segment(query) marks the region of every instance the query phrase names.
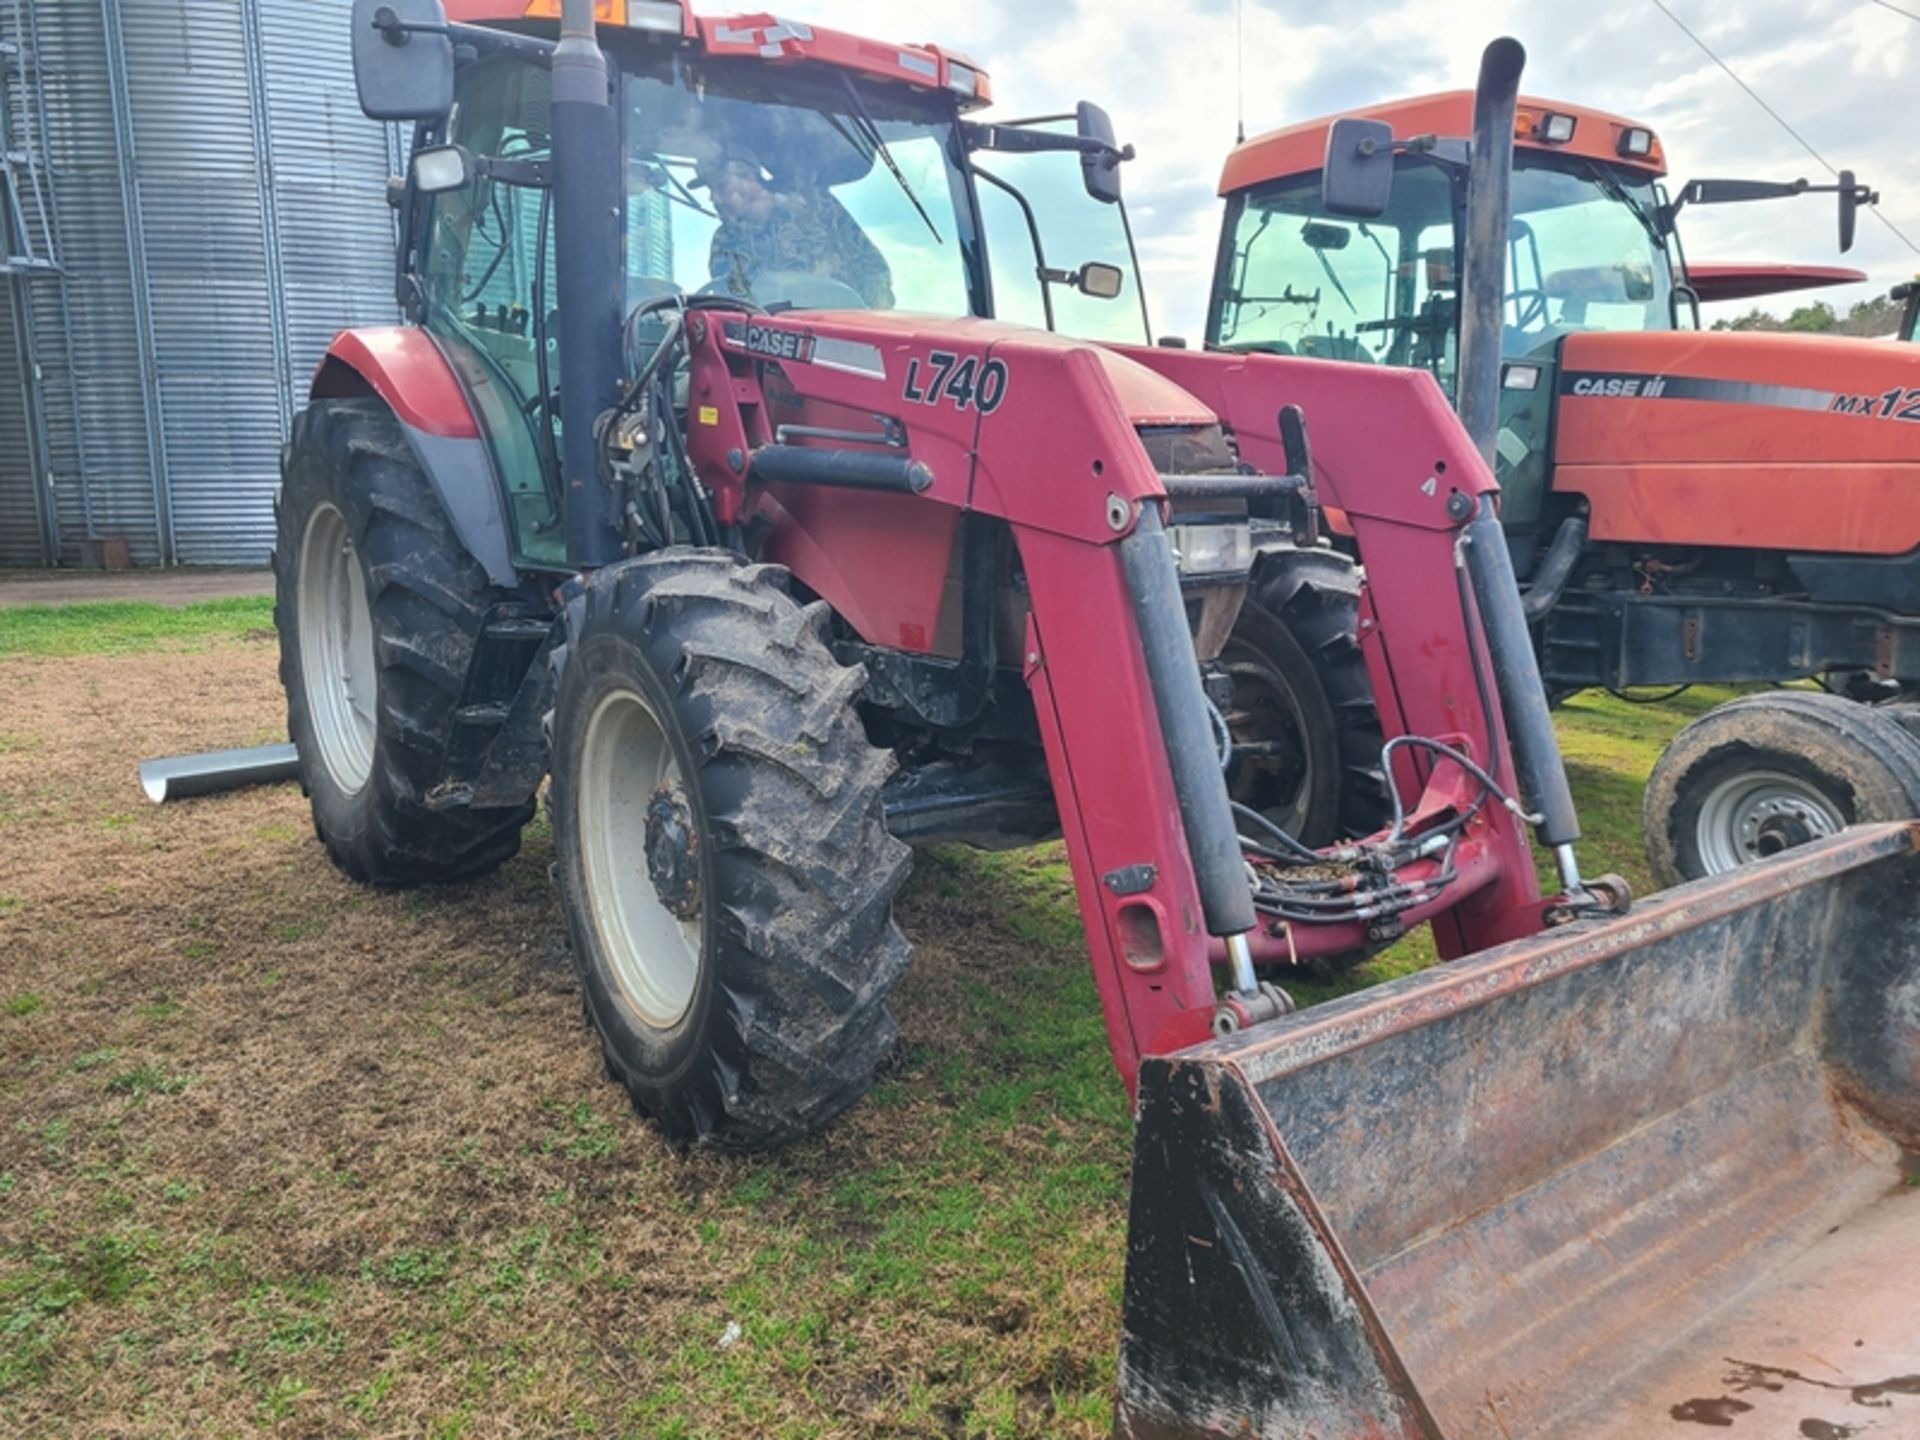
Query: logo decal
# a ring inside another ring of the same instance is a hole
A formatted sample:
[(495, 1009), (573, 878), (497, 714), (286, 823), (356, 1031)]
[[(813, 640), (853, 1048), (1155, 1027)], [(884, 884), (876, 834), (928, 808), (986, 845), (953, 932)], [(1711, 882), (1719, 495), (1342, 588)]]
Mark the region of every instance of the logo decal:
[[(736, 336), (748, 353), (768, 358), (806, 363), (810, 361), (814, 350), (814, 337), (810, 332), (788, 329), (751, 321), (744, 328), (744, 334)], [(729, 327), (730, 339), (735, 337), (734, 327)]]
[[(1604, 372), (1567, 372), (1560, 377), (1560, 395), (1587, 398), (1690, 400), (1771, 408), (1865, 414), (1870, 411), (1862, 406), (1880, 407), (1888, 397), (1839, 396), (1832, 392), (1795, 386), (1681, 375)], [(1892, 412), (1878, 409), (1870, 412), (1885, 415)], [(1920, 391), (1906, 393), (1920, 400)]]
[(982, 416), (991, 415), (1005, 400), (1009, 386), (1009, 372), (1005, 363), (997, 359), (961, 358), (949, 352), (935, 350), (922, 359), (914, 358), (909, 361), (902, 393), (907, 402), (929, 405), (949, 404), (961, 411), (977, 409)]
[(1833, 396), (1828, 408), (1831, 412), (1862, 417), (1920, 422), (1920, 388), (1904, 388), (1896, 387), (1878, 395), (1856, 395), (1840, 394)]

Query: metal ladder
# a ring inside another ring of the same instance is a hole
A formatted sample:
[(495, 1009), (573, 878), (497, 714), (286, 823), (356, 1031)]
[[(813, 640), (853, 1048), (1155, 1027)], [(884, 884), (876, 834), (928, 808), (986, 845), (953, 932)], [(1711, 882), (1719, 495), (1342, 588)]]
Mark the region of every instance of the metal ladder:
[[(29, 28), (19, 0), (12, 0), (10, 10), (0, 10), (0, 274), (12, 277), (59, 273), (46, 187), (42, 174), (44, 167), (35, 152), (45, 144), (43, 102), (29, 55)], [(16, 139), (13, 118), (18, 107), (21, 135)], [(30, 221), (25, 198), (30, 195), (36, 226)]]
[(0, 279), (7, 287), (23, 409), (29, 428), (28, 457), (33, 476), (45, 564), (59, 564), (62, 546), (53, 446), (48, 431), (35, 309), (46, 310), (44, 290), (36, 307), (34, 290), (49, 283), (57, 291), (52, 309), (64, 354), (69, 406), (75, 428), (71, 437), (83, 535), (96, 535), (80, 406), (68, 276), (57, 254), (59, 222), (49, 146), (47, 100), (43, 85), (33, 0), (0, 0)]

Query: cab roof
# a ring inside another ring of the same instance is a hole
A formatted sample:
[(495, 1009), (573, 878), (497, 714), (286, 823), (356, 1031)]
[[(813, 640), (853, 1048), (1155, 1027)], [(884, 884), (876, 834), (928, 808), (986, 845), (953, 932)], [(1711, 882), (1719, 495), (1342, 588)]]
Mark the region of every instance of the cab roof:
[[(1236, 146), (1227, 157), (1218, 189), (1222, 196), (1276, 179), (1315, 172), (1323, 168), (1328, 131), (1334, 121), (1349, 115), (1388, 122), (1399, 140), (1432, 133), (1444, 138), (1470, 138), (1472, 129), (1473, 91), (1460, 90), (1397, 100), (1311, 120), (1259, 135)], [(1587, 107), (1523, 95), (1517, 108), (1515, 144), (1519, 148), (1579, 155), (1655, 176), (1666, 174), (1664, 154), (1658, 138), (1641, 123)], [(1544, 115), (1571, 116), (1575, 123), (1571, 140), (1549, 143), (1538, 134)], [(1622, 138), (1630, 129), (1648, 133), (1648, 152), (1641, 157), (1622, 154)]]
[[(595, 0), (595, 16), (601, 27), (676, 36), (713, 56), (756, 56), (771, 63), (809, 62), (849, 70), (926, 89), (952, 91), (963, 109), (981, 108), (992, 100), (988, 75), (965, 55), (935, 45), (886, 43), (823, 27), (782, 19), (766, 12), (723, 16), (695, 15), (688, 0)], [(558, 24), (560, 0), (443, 0), (449, 20), (480, 25), (532, 21), (541, 30)]]

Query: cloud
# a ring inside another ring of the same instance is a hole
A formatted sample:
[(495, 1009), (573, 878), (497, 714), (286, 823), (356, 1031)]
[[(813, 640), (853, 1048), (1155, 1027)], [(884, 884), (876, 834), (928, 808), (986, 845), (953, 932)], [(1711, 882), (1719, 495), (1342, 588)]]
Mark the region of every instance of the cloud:
[[(1151, 308), (1159, 331), (1198, 337), (1222, 213), (1214, 187), (1234, 134), (1242, 95), (1249, 133), (1402, 95), (1471, 85), (1485, 42), (1512, 33), (1529, 49), (1526, 89), (1636, 117), (1660, 133), (1677, 181), (1696, 176), (1828, 180), (1822, 167), (1649, 0), (1620, 7), (1563, 0), (1461, 0), (1442, 9), (1428, 0), (1068, 0), (921, 0), (909, 9), (887, 0), (812, 0), (797, 17), (883, 39), (932, 41), (970, 53), (993, 74), (999, 115), (1058, 110), (1083, 97), (1105, 105), (1139, 153), (1125, 180)], [(1906, 133), (1920, 79), (1920, 22), (1856, 0), (1669, 0), (1671, 9), (1834, 165), (1850, 167), (1882, 192), (1886, 213), (1920, 242), (1920, 164)], [(1687, 210), (1681, 224), (1688, 255), (1697, 260), (1788, 260), (1857, 266), (1871, 275), (1867, 284), (1813, 293), (1843, 309), (1920, 271), (1920, 257), (1871, 216), (1862, 216), (1855, 250), (1839, 258), (1831, 196)]]

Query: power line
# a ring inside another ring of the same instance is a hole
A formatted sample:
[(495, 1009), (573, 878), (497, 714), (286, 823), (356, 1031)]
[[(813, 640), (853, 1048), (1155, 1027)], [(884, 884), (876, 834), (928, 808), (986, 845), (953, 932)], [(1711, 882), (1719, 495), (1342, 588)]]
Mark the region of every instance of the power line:
[(1879, 5), (1883, 8), (1920, 23), (1920, 15), (1892, 4), (1887, 0), (1872, 0), (1872, 3)]
[[(1745, 93), (1810, 154), (1820, 165), (1837, 179), (1839, 173), (1818, 150), (1748, 84), (1697, 34), (1680, 19), (1664, 0), (1653, 0), (1654, 5), (1664, 14)], [(1869, 205), (1868, 210), (1912, 251), (1920, 255), (1920, 248), (1874, 205)], [(1883, 6), (1887, 0), (1874, 0)]]

